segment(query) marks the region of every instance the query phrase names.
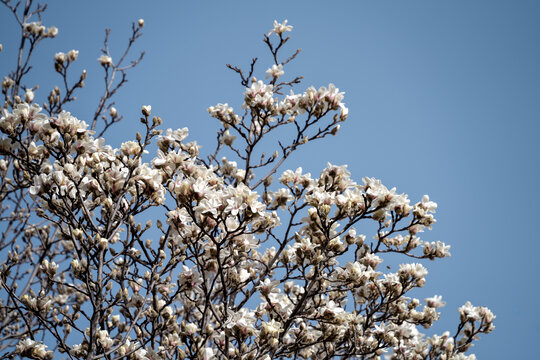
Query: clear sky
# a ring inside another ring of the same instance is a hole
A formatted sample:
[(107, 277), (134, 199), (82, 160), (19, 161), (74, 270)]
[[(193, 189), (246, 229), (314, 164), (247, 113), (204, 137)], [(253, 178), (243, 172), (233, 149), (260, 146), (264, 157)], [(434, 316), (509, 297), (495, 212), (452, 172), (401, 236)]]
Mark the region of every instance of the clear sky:
[[(113, 59), (125, 44), (131, 21), (145, 18), (144, 34), (135, 50), (148, 50), (145, 59), (129, 76), (129, 81), (116, 98), (116, 107), (126, 119), (109, 133), (107, 141), (115, 145), (134, 138), (141, 105), (151, 104), (153, 113), (164, 118), (164, 127), (190, 127), (190, 136), (208, 150), (214, 146), (216, 122), (207, 115), (206, 107), (224, 101), (239, 109), (243, 92), (235, 74), (225, 68), (226, 62), (245, 67), (255, 55), (268, 64), (262, 37), (271, 27), (273, 19), (288, 20), (294, 27), (288, 51), (303, 48), (299, 58), (285, 70), (287, 75), (302, 75), (306, 78), (297, 90), (334, 83), (344, 92), (350, 114), (338, 137), (309, 145), (283, 168), (302, 167), (317, 175), (328, 162), (347, 165), (358, 183), (364, 175), (381, 179), (384, 184), (407, 194), (416, 202), (425, 193), (440, 205), (434, 230), (423, 234), (423, 240), (441, 240), (452, 245), (452, 258), (425, 264), (430, 272), (425, 289), (412, 295), (421, 298), (440, 293), (447, 303), (435, 331), (454, 330), (458, 320), (457, 308), (466, 301), (490, 307), (497, 316), (495, 332), (482, 338), (473, 349), (479, 359), (532, 359), (538, 356), (534, 347), (540, 336), (540, 264), (540, 239), (536, 229), (539, 211), (540, 59), (540, 2), (535, 0), (369, 1), (87, 1), (53, 0), (42, 23), (59, 27), (59, 37), (41, 44), (27, 86), (41, 85), (35, 96), (41, 101), (59, 78), (54, 76), (53, 57), (56, 52), (77, 49), (81, 52), (74, 68), (88, 70), (87, 86), (78, 94), (80, 100), (70, 108), (79, 119), (90, 119), (102, 89), (102, 71), (97, 62), (105, 27), (112, 28)], [(0, 6), (0, 41), (5, 49), (0, 55), (0, 76), (14, 67), (14, 20), (6, 9)], [(263, 78), (266, 65), (259, 68), (258, 77)]]

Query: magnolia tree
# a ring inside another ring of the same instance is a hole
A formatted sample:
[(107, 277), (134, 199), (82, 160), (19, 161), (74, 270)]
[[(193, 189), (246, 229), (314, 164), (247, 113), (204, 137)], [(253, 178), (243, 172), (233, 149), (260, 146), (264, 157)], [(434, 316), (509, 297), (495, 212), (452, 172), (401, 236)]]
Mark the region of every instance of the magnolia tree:
[[(126, 51), (118, 60), (110, 56), (107, 31), (100, 61), (105, 75), (105, 89), (88, 124), (63, 110), (84, 85), (86, 71), (70, 84), (67, 73), (79, 52), (57, 53), (52, 62), (63, 86), (53, 88), (38, 106), (34, 88), (25, 81), (36, 45), (58, 34), (58, 29), (41, 25), (45, 6), (2, 1), (20, 26), (20, 46), (15, 68), (2, 81), (3, 108), (0, 121), (0, 203), (2, 234), (0, 241), (0, 357), (44, 359), (266, 359), (289, 358), (314, 359), (476, 359), (466, 353), (479, 334), (493, 331), (493, 315), (486, 307), (460, 306), (457, 330), (427, 337), (419, 331), (439, 319), (438, 309), (445, 304), (439, 295), (421, 301), (409, 295), (413, 288), (424, 286), (427, 269), (414, 259), (437, 259), (449, 256), (448, 244), (421, 241), (418, 234), (436, 222), (433, 216), (437, 205), (426, 196), (416, 203), (370, 177), (354, 183), (345, 166), (329, 165), (316, 177), (300, 169), (283, 171), (280, 167), (299, 147), (336, 133), (348, 114), (341, 92), (333, 85), (294, 92), (302, 77), (285, 78), (284, 67), (298, 55), (280, 56), (292, 26), (277, 22), (264, 38), (273, 64), (266, 72), (266, 82), (255, 79), (256, 58), (247, 71), (230, 65), (245, 88), (240, 112), (224, 103), (209, 107), (209, 115), (219, 121), (216, 151), (203, 157), (196, 142), (186, 142), (188, 129), (161, 130), (162, 118), (152, 116), (150, 106), (142, 106), (141, 132), (115, 150), (102, 137), (121, 117), (110, 99), (126, 82), (127, 71), (138, 64), (143, 54), (128, 63), (132, 44), (139, 38), (145, 21), (134, 22)], [(404, 261), (395, 273), (380, 267), (385, 253), (400, 253)], [(374, 234), (361, 234), (365, 222), (373, 224)], [(261, 151), (272, 147), (270, 156)]]

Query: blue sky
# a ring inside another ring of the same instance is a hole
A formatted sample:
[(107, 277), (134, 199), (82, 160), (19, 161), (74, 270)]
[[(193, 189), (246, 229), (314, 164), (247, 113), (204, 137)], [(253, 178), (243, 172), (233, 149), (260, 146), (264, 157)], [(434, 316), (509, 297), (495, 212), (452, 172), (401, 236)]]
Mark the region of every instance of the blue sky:
[[(540, 335), (540, 318), (537, 311), (540, 293), (539, 269), (540, 239), (536, 229), (539, 196), (540, 74), (540, 1), (457, 0), (449, 1), (223, 1), (176, 2), (122, 1), (54, 1), (50, 4), (42, 23), (59, 27), (59, 36), (38, 48), (27, 86), (40, 85), (36, 99), (43, 100), (51, 86), (59, 82), (53, 71), (53, 54), (77, 48), (81, 53), (73, 69), (88, 69), (87, 86), (78, 93), (79, 101), (69, 108), (80, 119), (90, 119), (103, 87), (102, 73), (97, 61), (106, 26), (112, 29), (113, 59), (125, 44), (131, 21), (145, 18), (144, 34), (134, 50), (148, 50), (144, 61), (129, 74), (129, 81), (116, 98), (116, 107), (126, 119), (109, 133), (107, 141), (115, 145), (135, 137), (141, 105), (152, 104), (152, 113), (163, 117), (165, 127), (190, 127), (190, 140), (196, 139), (207, 151), (214, 147), (216, 123), (208, 115), (205, 108), (223, 101), (239, 109), (243, 90), (234, 73), (224, 67), (227, 62), (245, 68), (253, 56), (261, 58), (258, 77), (263, 78), (268, 62), (262, 37), (271, 27), (273, 19), (288, 20), (294, 27), (287, 50), (303, 49), (296, 61), (285, 69), (286, 74), (306, 77), (297, 92), (311, 85), (318, 87), (332, 82), (343, 91), (350, 114), (338, 137), (309, 145), (286, 163), (283, 169), (301, 166), (316, 175), (329, 163), (346, 164), (358, 183), (364, 175), (381, 179), (383, 183), (409, 195), (414, 202), (426, 193), (439, 204), (436, 226), (421, 237), (430, 241), (441, 240), (452, 245), (452, 258), (426, 264), (430, 272), (425, 289), (415, 295), (420, 298), (441, 293), (447, 303), (435, 331), (454, 330), (458, 319), (457, 308), (469, 299), (473, 304), (489, 306), (497, 316), (495, 332), (482, 338), (473, 349), (479, 359), (533, 358), (532, 346)], [(0, 55), (1, 76), (14, 66), (13, 18), (4, 7), (0, 11), (0, 41), (5, 49)]]

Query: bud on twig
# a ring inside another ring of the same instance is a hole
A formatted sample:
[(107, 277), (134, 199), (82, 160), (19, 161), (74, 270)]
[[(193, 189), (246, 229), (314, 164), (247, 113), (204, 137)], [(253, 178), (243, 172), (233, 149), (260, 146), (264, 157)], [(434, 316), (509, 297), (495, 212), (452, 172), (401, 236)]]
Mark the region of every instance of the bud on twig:
[(144, 105), (146, 106), (142, 106), (142, 114), (145, 116), (150, 116), (151, 112), (151, 105)]

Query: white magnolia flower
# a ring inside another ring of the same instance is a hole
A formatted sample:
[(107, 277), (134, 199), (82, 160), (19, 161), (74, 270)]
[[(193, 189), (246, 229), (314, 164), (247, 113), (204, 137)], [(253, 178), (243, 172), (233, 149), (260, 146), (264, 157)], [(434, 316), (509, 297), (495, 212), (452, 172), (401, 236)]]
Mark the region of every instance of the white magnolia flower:
[(242, 308), (236, 312), (229, 309), (227, 310), (228, 314), (228, 318), (225, 324), (225, 328), (229, 330), (233, 330), (234, 329), (238, 330), (241, 334), (246, 335), (252, 334), (255, 330), (254, 325), (256, 321), (255, 313), (245, 308)]
[(66, 54), (62, 52), (59, 52), (55, 54), (54, 58), (56, 62), (60, 62), (61, 63), (66, 62), (68, 58)]
[(144, 105), (146, 106), (142, 106), (142, 110), (141, 110), (143, 115), (148, 116), (150, 116), (151, 112), (151, 105)]
[(275, 65), (277, 64), (273, 64), (272, 67), (266, 70), (266, 78), (271, 78), (269, 77), (277, 78), (283, 75), (284, 73), (283, 69), (283, 65), (281, 64)]
[(69, 51), (67, 55), (69, 60), (71, 61), (75, 61), (78, 58), (79, 52), (80, 51), (76, 50), (73, 49)]
[(273, 29), (268, 33), (269, 36), (272, 32), (278, 35), (284, 34), (283, 33), (288, 31), (292, 31), (293, 27), (294, 26), (288, 25), (287, 24), (288, 20), (284, 20), (284, 22), (282, 23), (280, 23), (275, 20), (274, 21), (274, 25)]
[(25, 339), (19, 342), (16, 346), (16, 351), (23, 357), (27, 357), (37, 359), (47, 359), (52, 358), (52, 351), (48, 351), (46, 345), (37, 342), (29, 338), (25, 338)]
[(98, 59), (99, 63), (103, 66), (105, 67), (112, 66), (113, 62), (112, 63), (112, 59), (110, 56), (103, 54)]
[(25, 94), (25, 101), (28, 103), (32, 103), (34, 99), (34, 93), (32, 89), (26, 89)]
[(53, 26), (52, 26), (47, 29), (47, 36), (52, 38), (56, 37), (59, 31), (57, 27)]
[(428, 304), (426, 305), (433, 308), (437, 308), (442, 307), (446, 304), (443, 300), (442, 302), (442, 296), (440, 295), (434, 295), (433, 297), (427, 298), (423, 300)]

